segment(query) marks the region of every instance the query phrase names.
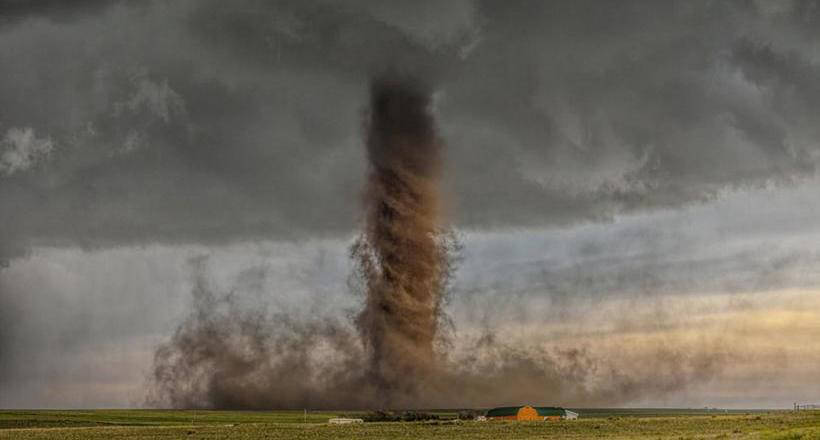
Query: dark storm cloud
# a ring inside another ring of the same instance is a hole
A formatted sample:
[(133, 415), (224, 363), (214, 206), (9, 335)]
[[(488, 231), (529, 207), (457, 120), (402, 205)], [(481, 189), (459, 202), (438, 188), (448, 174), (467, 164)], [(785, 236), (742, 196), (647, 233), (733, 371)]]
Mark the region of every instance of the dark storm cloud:
[[(774, 61), (804, 72), (813, 66), (810, 54), (799, 46), (817, 38), (792, 29), (786, 16), (769, 18), (751, 4), (672, 2), (620, 3), (609, 8), (597, 2), (544, 3), (534, 8), (516, 8), (507, 3), (491, 3), (501, 11), (486, 11), (485, 40), (467, 61), (464, 71), (488, 73), (468, 76), (446, 90), (453, 105), (443, 112), (451, 128), (450, 146), (466, 153), (481, 145), (483, 158), (500, 157), (506, 174), (490, 165), (459, 167), (464, 174), (491, 175), (495, 179), (469, 181), (478, 192), (457, 183), (466, 213), (485, 217), (488, 223), (501, 223), (517, 215), (519, 222), (543, 223), (544, 219), (608, 216), (612, 212), (658, 206), (673, 206), (714, 197), (721, 188), (754, 185), (770, 180), (790, 180), (813, 172), (816, 153), (811, 122), (817, 118), (804, 107), (789, 105), (812, 85), (793, 81), (788, 88), (772, 86), (746, 74), (735, 53), (749, 39), (774, 55)], [(478, 206), (503, 205), (513, 199), (503, 215)], [(787, 43), (773, 31), (795, 37)], [(756, 58), (765, 70), (771, 60)]]
[(104, 11), (107, 7), (123, 1), (111, 0), (83, 0), (67, 2), (58, 0), (1, 0), (0, 5), (0, 25), (11, 24), (29, 19), (45, 19), (57, 22), (67, 22), (79, 17)]
[(5, 260), (35, 243), (92, 246), (147, 242), (218, 242), (264, 236), (285, 238), (346, 233), (358, 219), (357, 206), (363, 168), (360, 126), (367, 78), (390, 66), (429, 79), (437, 88), (435, 105), (448, 146), (448, 186), (456, 221), (467, 227), (551, 224), (610, 218), (615, 213), (712, 199), (721, 189), (793, 180), (813, 173), (818, 154), (815, 144), (818, 90), (811, 80), (818, 67), (809, 49), (819, 33), (807, 24), (819, 14), (802, 3), (775, 6), (745, 2), (632, 2), (610, 5), (597, 2), (474, 2), (423, 3), (411, 11), (372, 2), (242, 2), (70, 3), (8, 2), (0, 42), (0, 132), (6, 152), (16, 148), (8, 138), (10, 130), (31, 130), (35, 139), (51, 141), (52, 149), (0, 177)]

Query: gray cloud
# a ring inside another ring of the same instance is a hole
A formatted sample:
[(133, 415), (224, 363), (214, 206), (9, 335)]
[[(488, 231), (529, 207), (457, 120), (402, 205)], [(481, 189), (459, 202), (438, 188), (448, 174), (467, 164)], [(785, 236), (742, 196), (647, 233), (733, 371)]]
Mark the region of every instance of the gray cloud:
[(1, 0), (0, 5), (0, 25), (14, 24), (21, 21), (43, 19), (56, 22), (68, 22), (81, 17), (102, 12), (109, 6), (122, 1), (98, 0), (84, 0), (74, 1), (69, 3), (57, 0)]
[(785, 7), (776, 10), (746, 2), (635, 2), (609, 7), (593, 2), (531, 4), (508, 2), (425, 4), (407, 12), (379, 2), (243, 2), (226, 5), (222, 2), (187, 2), (60, 7), (72, 20), (51, 20), (57, 6), (31, 6), (24, 26), (14, 19), (3, 26), (0, 128), (37, 127), (37, 134), (59, 145), (49, 166), (3, 176), (0, 204), (23, 206), (23, 215), (3, 215), (21, 249), (35, 243), (92, 246), (149, 241), (180, 242), (218, 242), (259, 237), (293, 238), (308, 234), (335, 235), (350, 231), (358, 218), (357, 198), (362, 172), (360, 120), (367, 77), (389, 66), (430, 78), (438, 89), (436, 109), (449, 146), (448, 186), (454, 219), (465, 228), (555, 224), (605, 219), (619, 213), (713, 199), (723, 189), (793, 181), (815, 173), (817, 88), (811, 80), (817, 68), (810, 47), (819, 34), (804, 24), (818, 13)]

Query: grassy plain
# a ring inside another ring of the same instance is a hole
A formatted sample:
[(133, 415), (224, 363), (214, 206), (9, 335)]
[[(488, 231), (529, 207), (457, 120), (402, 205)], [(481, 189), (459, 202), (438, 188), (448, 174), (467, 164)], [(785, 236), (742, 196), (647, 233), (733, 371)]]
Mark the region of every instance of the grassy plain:
[(341, 415), (356, 416), (353, 412), (308, 412), (306, 417), (302, 411), (191, 411), (159, 410), (20, 411), (0, 411), (0, 439), (175, 439), (404, 439), (580, 439), (595, 438), (618, 439), (766, 439), (771, 440), (820, 439), (820, 411), (775, 411), (765, 412), (739, 411), (720, 413), (695, 410), (632, 410), (578, 409), (583, 418), (573, 421), (549, 422), (477, 422), (452, 420), (453, 412), (441, 412), (443, 420), (432, 422), (369, 423), (354, 425), (327, 425), (328, 418)]

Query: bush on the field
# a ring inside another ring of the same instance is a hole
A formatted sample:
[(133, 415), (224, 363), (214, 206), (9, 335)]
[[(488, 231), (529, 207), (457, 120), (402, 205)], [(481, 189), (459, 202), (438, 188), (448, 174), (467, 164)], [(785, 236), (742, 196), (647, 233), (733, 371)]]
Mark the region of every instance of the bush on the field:
[(440, 418), (435, 414), (417, 411), (406, 411), (399, 413), (390, 411), (378, 410), (365, 415), (363, 418), (366, 422), (379, 422), (418, 421), (437, 420)]
[(438, 420), (439, 416), (435, 414), (423, 412), (415, 411), (405, 411), (401, 416), (401, 421), (419, 421)]
[(458, 419), (461, 420), (474, 420), (478, 417), (484, 414), (482, 413), (484, 412), (471, 409), (466, 409), (468, 410), (462, 410), (458, 412)]

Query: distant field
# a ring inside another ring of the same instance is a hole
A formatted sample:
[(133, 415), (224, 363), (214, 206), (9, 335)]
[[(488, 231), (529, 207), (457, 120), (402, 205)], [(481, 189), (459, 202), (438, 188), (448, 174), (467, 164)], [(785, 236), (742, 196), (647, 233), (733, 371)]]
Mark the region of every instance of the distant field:
[[(580, 420), (556, 422), (461, 422), (450, 419), (434, 422), (369, 423), (357, 425), (327, 425), (327, 419), (341, 415), (355, 415), (355, 412), (308, 412), (306, 417), (302, 411), (206, 411), (138, 410), (42, 411), (0, 411), (0, 439), (98, 439), (121, 438), (135, 439), (174, 438), (201, 439), (390, 439), (584, 439), (589, 438), (634, 439), (820, 439), (820, 411), (793, 412), (789, 411), (735, 411), (728, 413), (698, 410), (639, 409), (578, 409), (582, 416)], [(439, 411), (443, 418), (454, 417), (454, 411)]]

